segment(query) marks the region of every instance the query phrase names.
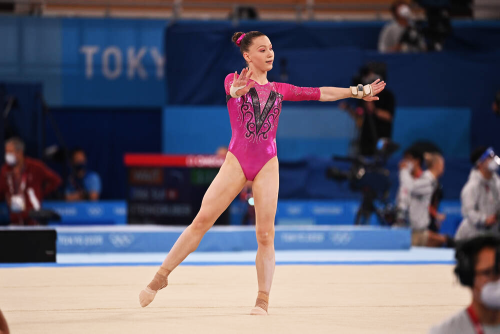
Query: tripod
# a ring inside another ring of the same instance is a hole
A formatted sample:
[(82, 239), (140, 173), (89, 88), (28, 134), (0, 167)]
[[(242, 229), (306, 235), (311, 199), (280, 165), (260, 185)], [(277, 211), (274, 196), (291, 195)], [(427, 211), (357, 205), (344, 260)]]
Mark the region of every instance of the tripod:
[(355, 218), (355, 225), (368, 225), (372, 214), (376, 215), (380, 225), (385, 226), (390, 226), (390, 219), (386, 219), (386, 215), (388, 204), (385, 200), (383, 201), (384, 209), (380, 209), (375, 205), (375, 201), (377, 198), (377, 194), (372, 188), (364, 187), (362, 192), (363, 197), (360, 206), (357, 211)]

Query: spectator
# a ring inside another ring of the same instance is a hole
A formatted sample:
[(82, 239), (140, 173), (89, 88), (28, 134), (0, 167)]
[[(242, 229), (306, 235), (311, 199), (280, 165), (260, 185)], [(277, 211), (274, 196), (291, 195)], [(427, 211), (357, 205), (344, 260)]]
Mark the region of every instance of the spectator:
[(459, 240), (470, 238), (483, 233), (490, 232), (499, 233), (499, 225), (498, 216), (500, 212), (500, 178), (496, 172), (499, 167), (500, 160), (495, 154), (492, 148), (478, 147), (471, 155), (471, 162), (474, 166), (470, 174), (467, 182), (461, 192), (462, 212), (463, 219), (457, 231), (455, 238)]
[(257, 20), (259, 19), (259, 15), (257, 10), (254, 6), (248, 5), (236, 5), (230, 13), (228, 19), (231, 20)]
[(409, 220), (412, 231), (412, 245), (417, 246), (440, 247), (444, 245), (449, 246), (453, 246), (453, 241), (450, 237), (433, 232), (429, 230), (430, 222), (430, 217), (429, 210), (431, 203), (432, 196), (437, 186), (439, 177), (444, 173), (444, 159), (441, 155), (436, 153), (432, 154), (427, 153), (424, 157), (428, 164), (428, 168), (419, 178), (414, 180), (410, 193), (409, 207), (408, 212)]
[(412, 12), (409, 5), (404, 1), (398, 0), (391, 5), (391, 10), (394, 20), (386, 24), (383, 28), (380, 34), (378, 44), (378, 50), (382, 53), (405, 52), (418, 52), (426, 50), (425, 40), (420, 32), (415, 27), (412, 20)]
[(455, 273), (462, 285), (471, 289), (472, 295), (472, 300), (470, 306), (460, 312), (444, 322), (430, 330), (430, 334), (482, 333), (500, 333), (500, 239), (493, 236), (480, 236), (469, 240), (456, 249), (456, 261)]
[(492, 109), (494, 113), (498, 116), (500, 116), (500, 91), (498, 91), (495, 96), (495, 100), (492, 105)]
[(9, 331), (8, 325), (5, 318), (4, 317), (1, 311), (0, 312), (0, 334), (7, 334), (11, 333)]
[(20, 138), (11, 138), (5, 142), (5, 156), (6, 164), (3, 165), (0, 172), (0, 197), (7, 201), (9, 209), (11, 224), (18, 225), (36, 225), (39, 224), (28, 216), (31, 210), (40, 211), (42, 199), (58, 188), (62, 182), (59, 176), (40, 161), (33, 159), (24, 156), (25, 145)]
[(99, 175), (95, 172), (87, 170), (87, 160), (85, 152), (81, 149), (74, 149), (71, 155), (72, 174), (69, 178), (65, 193), (67, 201), (84, 201), (88, 200), (95, 201), (99, 200), (101, 191), (101, 181)]

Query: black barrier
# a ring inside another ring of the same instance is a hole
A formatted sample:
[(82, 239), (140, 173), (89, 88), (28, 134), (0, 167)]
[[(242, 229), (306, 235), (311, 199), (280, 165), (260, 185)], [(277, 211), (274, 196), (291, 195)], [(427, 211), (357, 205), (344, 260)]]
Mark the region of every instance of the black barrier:
[(0, 230), (0, 263), (29, 263), (52, 262), (56, 262), (56, 245), (57, 235), (56, 230), (52, 229), (32, 228), (4, 228)]

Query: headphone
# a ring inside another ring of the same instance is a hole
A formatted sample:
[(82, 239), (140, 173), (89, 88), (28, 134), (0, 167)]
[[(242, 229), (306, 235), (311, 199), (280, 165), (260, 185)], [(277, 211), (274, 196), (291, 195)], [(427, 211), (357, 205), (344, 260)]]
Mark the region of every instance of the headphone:
[[(464, 286), (472, 288), (474, 286), (475, 274), (475, 258), (478, 252), (466, 251), (462, 249), (458, 249), (456, 254), (456, 258), (457, 262), (454, 271), (460, 282)], [(495, 267), (498, 274), (500, 271), (500, 247), (497, 246), (496, 250), (495, 263)]]

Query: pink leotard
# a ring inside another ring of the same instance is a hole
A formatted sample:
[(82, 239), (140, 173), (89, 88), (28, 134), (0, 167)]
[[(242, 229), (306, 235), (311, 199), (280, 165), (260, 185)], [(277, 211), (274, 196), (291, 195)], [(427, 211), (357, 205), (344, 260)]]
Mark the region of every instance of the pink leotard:
[(282, 105), (282, 101), (294, 101), (319, 100), (321, 94), (319, 88), (298, 87), (285, 83), (269, 82), (264, 85), (259, 85), (256, 81), (254, 86), (246, 95), (234, 99), (230, 95), (230, 90), (235, 74), (229, 74), (225, 79), (225, 87), (227, 104), (231, 123), (232, 135), (228, 150), (236, 157), (240, 164), (247, 180), (253, 180), (261, 169), (269, 160), (277, 155), (277, 151), (275, 138)]

